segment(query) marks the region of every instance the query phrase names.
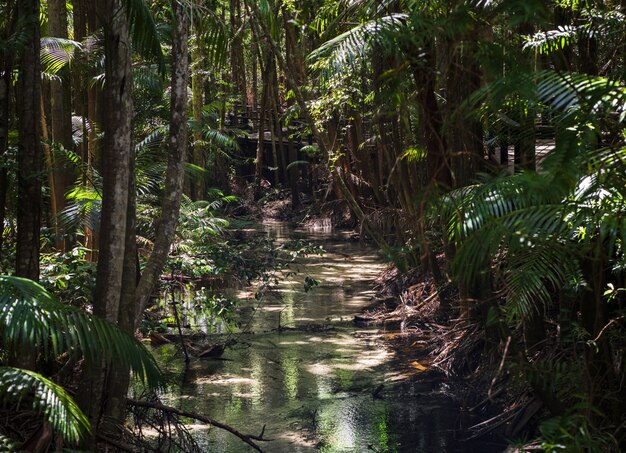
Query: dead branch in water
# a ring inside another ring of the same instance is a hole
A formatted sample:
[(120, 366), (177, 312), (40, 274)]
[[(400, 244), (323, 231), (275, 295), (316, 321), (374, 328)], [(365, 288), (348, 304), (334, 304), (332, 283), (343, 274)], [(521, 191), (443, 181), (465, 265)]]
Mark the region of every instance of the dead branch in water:
[(257, 451), (263, 453), (263, 450), (252, 440), (261, 441), (269, 441), (272, 439), (267, 439), (263, 437), (265, 429), (265, 425), (260, 435), (259, 436), (243, 434), (230, 426), (214, 420), (208, 417), (202, 415), (180, 410), (173, 407), (167, 406), (157, 402), (144, 401), (129, 399), (127, 401), (131, 406), (149, 408), (166, 412), (180, 416), (191, 418), (211, 425), (229, 432), (239, 438)]

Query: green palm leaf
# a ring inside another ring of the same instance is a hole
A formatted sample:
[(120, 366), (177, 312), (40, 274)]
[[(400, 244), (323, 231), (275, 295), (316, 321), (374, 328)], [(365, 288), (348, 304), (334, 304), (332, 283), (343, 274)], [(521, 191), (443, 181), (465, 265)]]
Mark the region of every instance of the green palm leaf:
[(81, 43), (67, 39), (55, 37), (45, 37), (41, 39), (41, 49), (40, 58), (42, 65), (42, 70), (47, 73), (52, 74), (57, 74), (67, 65), (73, 60), (76, 52), (82, 49)]
[(383, 35), (391, 31), (401, 34), (401, 30), (405, 25), (405, 21), (408, 15), (398, 13), (379, 18), (374, 19), (356, 26), (349, 30), (329, 40), (310, 54), (307, 59), (312, 63), (317, 62), (321, 63), (321, 67), (333, 70), (340, 74), (346, 67), (350, 67), (360, 58), (366, 56), (374, 42), (382, 43), (387, 41), (381, 39)]
[(94, 363), (99, 360), (128, 366), (136, 377), (146, 382), (153, 387), (161, 386), (162, 375), (154, 359), (141, 343), (132, 336), (108, 322), (77, 308), (65, 305), (57, 301), (39, 284), (24, 278), (4, 275), (0, 277), (0, 321), (2, 342), (9, 347), (18, 347), (22, 343), (34, 348), (42, 348), (45, 355), (58, 355), (65, 351), (79, 348), (87, 362)]
[(32, 371), (9, 367), (0, 367), (0, 399), (5, 406), (12, 407), (18, 410), (32, 399), (32, 410), (42, 415), (55, 431), (61, 434), (64, 439), (71, 443), (76, 443), (82, 439), (84, 435), (91, 432), (91, 427), (87, 418), (74, 401), (62, 387), (39, 374)]
[(161, 43), (154, 15), (144, 0), (127, 0), (125, 3), (130, 22), (131, 34), (133, 45), (141, 55), (154, 60), (158, 65), (161, 73), (165, 73), (165, 62), (162, 50)]

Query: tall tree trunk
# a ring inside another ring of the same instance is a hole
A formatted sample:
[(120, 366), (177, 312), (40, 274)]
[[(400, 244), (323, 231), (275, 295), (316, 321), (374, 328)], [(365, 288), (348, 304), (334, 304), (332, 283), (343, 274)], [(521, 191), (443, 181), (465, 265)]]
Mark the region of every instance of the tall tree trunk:
[(101, 16), (107, 20), (104, 25), (106, 61), (105, 110), (106, 120), (103, 125), (105, 145), (102, 152), (103, 166), (103, 192), (96, 288), (94, 300), (94, 313), (113, 322), (117, 321), (121, 290), (124, 255), (129, 182), (130, 160), (132, 156), (131, 129), (132, 112), (131, 77), (131, 49), (128, 17), (122, 0), (100, 0)]
[[(93, 313), (116, 324), (118, 320), (123, 283), (126, 242), (131, 160), (133, 156), (131, 136), (132, 105), (131, 52), (128, 15), (123, 0), (101, 0), (98, 4), (100, 16), (104, 22), (105, 58), (105, 72), (106, 80), (104, 102), (105, 110), (103, 160), (103, 185), (99, 248), (95, 293), (93, 300)], [(86, 412), (96, 427), (102, 415), (105, 386), (103, 369), (93, 369), (87, 386), (81, 387), (80, 399)]]
[[(0, 158), (3, 158), (7, 150), (10, 124), (11, 92), (11, 80), (13, 65), (13, 54), (5, 51), (0, 51)], [(6, 212), (6, 200), (8, 188), (8, 171), (5, 165), (0, 167), (0, 226), (4, 231), (4, 224)], [(6, 10), (8, 17), (4, 18), (6, 26), (0, 32), (0, 39), (6, 41), (11, 34), (16, 15), (14, 2), (9, 2)], [(0, 232), (0, 254), (2, 254), (3, 234)]]
[[(289, 9), (284, 6), (282, 8), (283, 25), (285, 32), (285, 56), (287, 65), (298, 68), (295, 72), (294, 78), (297, 83), (301, 83), (299, 75), (305, 73), (301, 49), (298, 44), (297, 33), (297, 29)], [(287, 171), (287, 176), (291, 193), (292, 205), (292, 209), (298, 209), (301, 203), (299, 194), (298, 181), (301, 170), (298, 165), (293, 165), (291, 169)], [(288, 164), (298, 160), (298, 155), (292, 140), (288, 138)]]
[(172, 55), (171, 112), (168, 145), (168, 164), (165, 183), (165, 189), (161, 219), (154, 244), (153, 251), (146, 265), (137, 289), (137, 311), (135, 315), (136, 322), (140, 319), (155, 286), (167, 258), (170, 246), (173, 240), (178, 219), (184, 176), (184, 159), (186, 155), (188, 133), (186, 120), (188, 73), (188, 20), (182, 7), (178, 1), (173, 1), (172, 6), (176, 23), (175, 24)]
[[(118, 320), (118, 327), (131, 335), (135, 330), (136, 310), (137, 270), (136, 208), (136, 184), (134, 160), (134, 150), (130, 166), (129, 179), (128, 204), (126, 220), (127, 226), (124, 255), (122, 286), (120, 297)], [(123, 434), (118, 428), (123, 425), (126, 415), (126, 398), (130, 381), (130, 370), (127, 366), (110, 367), (106, 380), (106, 386), (103, 412), (104, 416), (101, 430), (117, 440)]]
[(238, 98), (241, 104), (240, 111), (236, 111), (236, 115), (247, 111), (247, 93), (246, 78), (243, 42), (243, 36), (241, 14), (241, 0), (230, 0), (230, 24), (233, 37), (230, 48), (231, 52), (231, 77), (235, 90), (235, 94)]
[(18, 3), (18, 16), (26, 21), (25, 29), (29, 38), (23, 50), (19, 61), (18, 98), (19, 137), (18, 172), (17, 239), (16, 248), (16, 275), (36, 280), (39, 278), (39, 261), (41, 206), (41, 180), (42, 160), (40, 118), (40, 57), (39, 0), (23, 0)]
[[(76, 95), (73, 99), (75, 112), (82, 117), (82, 139), (79, 152), (83, 162), (87, 164), (84, 171), (80, 176), (83, 184), (87, 186), (91, 185), (92, 177), (91, 167), (94, 163), (94, 157), (96, 153), (96, 99), (99, 89), (98, 87), (88, 87), (89, 74), (79, 71), (75, 71), (73, 82), (75, 86)], [(74, 39), (80, 42), (84, 40), (89, 33), (95, 33), (99, 24), (94, 9), (95, 2), (84, 0), (73, 0)], [(93, 229), (87, 226), (83, 230), (84, 237), (83, 244), (89, 251), (87, 256), (89, 260), (93, 262), (97, 261), (97, 237)]]
[(273, 52), (267, 44), (263, 46), (264, 60), (261, 69), (262, 92), (259, 113), (258, 136), (255, 165), (255, 181), (254, 185), (255, 197), (257, 200), (260, 196), (261, 190), (261, 182), (263, 178), (263, 166), (264, 162), (266, 118), (269, 109), (270, 83), (270, 65), (272, 64)]
[[(203, 93), (204, 89), (204, 81), (202, 63), (203, 57), (198, 35), (196, 33), (196, 41), (191, 50), (193, 65), (191, 77), (192, 93), (192, 112), (194, 120), (198, 126), (202, 124)], [(192, 163), (197, 166), (202, 168), (206, 168), (205, 155), (206, 148), (203, 143), (202, 131), (196, 130), (193, 135)], [(206, 195), (206, 180), (202, 177), (197, 177), (190, 186), (191, 190), (191, 198), (195, 201), (203, 199)]]
[[(71, 116), (71, 92), (69, 68), (66, 68), (63, 75), (63, 81), (57, 80), (50, 80), (50, 100), (51, 108), (50, 112), (51, 134), (52, 140), (62, 145), (66, 150), (73, 150)], [(52, 168), (54, 187), (52, 191), (54, 195), (56, 211), (50, 214), (55, 228), (56, 244), (57, 249), (65, 250), (65, 242), (61, 237), (61, 233), (58, 224), (58, 212), (62, 211), (65, 206), (65, 192), (73, 178), (69, 162), (63, 156), (52, 153)], [(68, 38), (68, 32), (66, 0), (48, 0), (48, 34), (53, 37)]]

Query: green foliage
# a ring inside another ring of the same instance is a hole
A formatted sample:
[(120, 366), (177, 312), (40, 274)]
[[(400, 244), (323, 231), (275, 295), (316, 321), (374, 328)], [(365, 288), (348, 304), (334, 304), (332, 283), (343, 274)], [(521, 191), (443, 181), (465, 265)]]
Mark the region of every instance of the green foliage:
[(41, 349), (44, 357), (55, 357), (64, 352), (79, 348), (88, 363), (95, 363), (99, 360), (128, 366), (138, 378), (145, 381), (152, 387), (160, 386), (161, 374), (152, 357), (141, 344), (131, 335), (120, 330), (110, 323), (77, 308), (62, 304), (56, 300), (40, 285), (24, 278), (9, 276), (0, 276), (0, 320), (2, 344), (14, 355), (20, 347), (27, 346), (36, 350)]
[(92, 251), (80, 245), (66, 252), (45, 253), (40, 256), (40, 269), (41, 273), (40, 280), (41, 285), (59, 300), (72, 305), (84, 307), (90, 304), (95, 287), (96, 269), (96, 263), (89, 260), (88, 255)]
[(142, 0), (128, 0), (123, 3), (125, 4), (130, 23), (132, 42), (134, 47), (143, 55), (157, 62), (162, 72), (165, 71), (164, 63), (164, 58), (161, 46), (161, 40), (157, 28), (154, 16), (147, 3)]
[(542, 422), (539, 428), (541, 434), (544, 440), (541, 443), (541, 447), (545, 453), (560, 453), (562, 452), (583, 453), (594, 451), (618, 451), (619, 448), (614, 438), (599, 431), (596, 427), (591, 424), (588, 417), (581, 414), (588, 408), (578, 405), (568, 414), (563, 416), (551, 418)]
[(41, 52), (40, 57), (42, 65), (42, 71), (50, 75), (56, 75), (73, 60), (76, 53), (81, 51), (82, 47), (81, 43), (72, 40), (55, 37), (43, 37), (41, 40)]
[(91, 427), (88, 419), (73, 400), (62, 387), (41, 375), (32, 371), (9, 367), (0, 366), (0, 400), (5, 406), (12, 407), (18, 410), (30, 409), (43, 417), (45, 421), (69, 443), (78, 443), (86, 434), (91, 433)]
[(358, 60), (363, 58), (371, 52), (373, 47), (382, 45), (390, 46), (394, 43), (388, 37), (393, 33), (406, 33), (405, 22), (408, 17), (405, 13), (399, 13), (371, 20), (357, 26), (329, 40), (309, 55), (309, 61), (318, 63), (313, 67), (331, 69), (335, 73), (339, 73), (347, 68), (353, 67)]
[[(138, 378), (155, 388), (162, 384), (162, 376), (153, 358), (133, 336), (120, 330), (114, 325), (89, 314), (82, 310), (59, 303), (40, 285), (24, 278), (9, 276), (0, 276), (0, 344), (8, 357), (14, 357), (25, 350), (39, 351), (44, 358), (55, 358), (66, 352), (79, 352), (89, 364), (99, 360), (128, 366)], [(32, 371), (4, 366), (0, 366), (0, 398), (6, 407), (22, 410), (29, 407), (44, 418), (67, 442), (76, 443), (91, 431), (88, 420), (64, 389), (49, 379)]]

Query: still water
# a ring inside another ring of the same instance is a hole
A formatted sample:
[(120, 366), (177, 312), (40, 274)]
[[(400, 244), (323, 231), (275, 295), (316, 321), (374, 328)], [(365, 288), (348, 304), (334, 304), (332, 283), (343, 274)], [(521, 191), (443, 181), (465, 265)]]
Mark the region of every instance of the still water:
[[(174, 383), (163, 397), (164, 403), (189, 411), (203, 414), (232, 426), (243, 433), (259, 435), (265, 425), (264, 436), (273, 440), (259, 443), (266, 452), (462, 452), (500, 452), (504, 447), (485, 443), (463, 441), (467, 434), (458, 428), (468, 423), (462, 415), (459, 405), (441, 393), (443, 383), (435, 378), (420, 377), (428, 366), (398, 356), (387, 340), (396, 333), (379, 328), (360, 328), (353, 325), (352, 317), (373, 302), (373, 281), (385, 266), (375, 250), (336, 234), (292, 229), (282, 224), (268, 224), (261, 227), (266, 234), (280, 241), (287, 237), (305, 239), (324, 246), (325, 255), (300, 258), (292, 269), (298, 273), (280, 282), (274, 294), (257, 301), (250, 290), (237, 292), (242, 308), (240, 325), (249, 325), (249, 333), (232, 332), (225, 326), (206, 323), (205, 330), (223, 332), (209, 336), (212, 342), (234, 337), (237, 342), (227, 348), (220, 360), (193, 358), (186, 371), (181, 353), (172, 344), (155, 348), (156, 356)], [(247, 452), (253, 450), (229, 433), (195, 423), (189, 427), (204, 450), (212, 452)], [(313, 290), (304, 292), (304, 281), (307, 276), (321, 282)]]

